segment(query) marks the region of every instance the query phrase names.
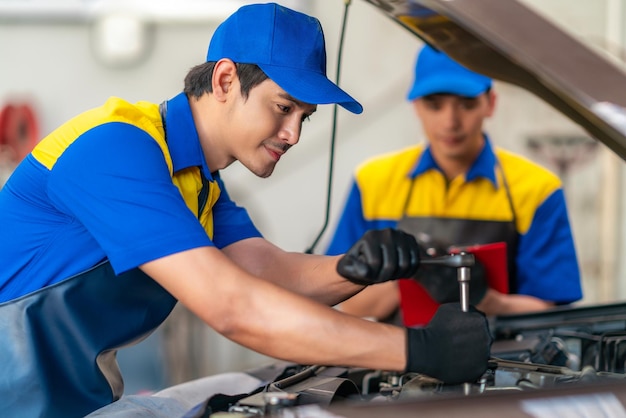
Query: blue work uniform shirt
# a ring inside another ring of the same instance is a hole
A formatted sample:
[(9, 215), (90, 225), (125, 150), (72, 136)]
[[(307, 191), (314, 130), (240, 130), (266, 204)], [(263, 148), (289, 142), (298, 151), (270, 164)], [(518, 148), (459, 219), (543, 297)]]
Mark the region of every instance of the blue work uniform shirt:
[[(245, 238), (261, 236), (244, 209), (231, 200), (218, 173), (211, 173), (205, 160), (186, 95), (182, 93), (167, 102), (166, 136), (158, 104), (143, 102), (132, 104), (118, 98), (111, 98), (102, 106), (88, 111), (72, 119), (44, 138), (16, 169), (0, 192), (0, 302), (11, 300), (67, 278), (108, 259), (117, 275), (147, 262), (175, 253), (203, 246), (223, 247)], [(202, 214), (198, 214), (198, 194), (202, 186), (201, 169), (209, 183), (208, 202)]]
[[(436, 217), (476, 220), (514, 221), (519, 238), (515, 256), (517, 283), (516, 293), (529, 295), (559, 303), (570, 303), (581, 299), (582, 293), (578, 263), (561, 182), (555, 174), (523, 157), (502, 149), (493, 147), (489, 138), (486, 134), (484, 148), (466, 174), (448, 181), (431, 154), (429, 147), (420, 144), (370, 158), (358, 166), (338, 224), (326, 252), (331, 255), (343, 254), (369, 229), (395, 228), (403, 216)], [(407, 205), (407, 197), (413, 187), (410, 201)], [(513, 204), (516, 220), (510, 213)], [(509, 197), (505, 190), (504, 179), (508, 187)]]

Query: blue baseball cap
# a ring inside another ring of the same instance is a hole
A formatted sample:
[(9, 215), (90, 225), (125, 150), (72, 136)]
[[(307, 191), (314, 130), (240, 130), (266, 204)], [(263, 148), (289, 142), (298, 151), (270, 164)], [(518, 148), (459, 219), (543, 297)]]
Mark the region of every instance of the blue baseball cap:
[(353, 113), (360, 114), (363, 110), (362, 105), (326, 77), (326, 61), (325, 40), (321, 25), (318, 19), (274, 3), (244, 5), (219, 25), (212, 37), (207, 54), (207, 61), (217, 61), (223, 58), (228, 58), (237, 63), (256, 64), (280, 87), (296, 99), (309, 104), (327, 104), (336, 103)]
[(461, 65), (449, 57), (444, 53), (426, 45), (420, 51), (417, 58), (415, 66), (415, 76), (413, 84), (406, 97), (410, 101), (432, 94), (451, 94), (466, 97), (474, 98), (487, 91), (492, 85), (492, 79), (483, 75), (472, 71)]

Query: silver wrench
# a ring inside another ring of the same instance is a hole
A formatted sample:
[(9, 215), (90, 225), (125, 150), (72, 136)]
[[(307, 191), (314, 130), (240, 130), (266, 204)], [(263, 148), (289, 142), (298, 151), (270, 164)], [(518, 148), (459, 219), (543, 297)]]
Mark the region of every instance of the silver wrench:
[[(470, 304), (469, 301), (469, 293), (470, 271), (471, 266), (475, 265), (475, 259), (474, 255), (465, 252), (461, 252), (457, 254), (451, 254), (439, 257), (421, 260), (422, 264), (438, 265), (457, 268), (457, 277), (459, 285), (461, 310), (468, 313)], [(463, 383), (463, 391), (466, 396), (470, 394), (472, 386), (471, 383)]]
[(465, 312), (469, 311), (469, 293), (470, 271), (471, 266), (475, 265), (475, 255), (464, 252), (460, 252), (460, 253), (431, 258), (422, 259), (421, 264), (437, 265), (449, 267), (457, 268), (457, 277), (459, 285), (461, 310)]

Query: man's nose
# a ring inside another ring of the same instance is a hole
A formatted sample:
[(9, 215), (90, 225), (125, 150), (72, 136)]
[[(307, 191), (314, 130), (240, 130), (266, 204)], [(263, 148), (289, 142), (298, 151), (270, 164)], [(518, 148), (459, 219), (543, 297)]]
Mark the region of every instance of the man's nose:
[(298, 143), (301, 132), (302, 123), (300, 119), (294, 115), (294, 117), (287, 118), (281, 129), (279, 133), (279, 138), (286, 142), (290, 145), (294, 145)]
[(447, 128), (457, 128), (460, 124), (461, 119), (460, 114), (461, 116), (461, 111), (459, 107), (452, 103), (448, 103), (443, 107), (441, 112), (442, 116), (441, 121)]

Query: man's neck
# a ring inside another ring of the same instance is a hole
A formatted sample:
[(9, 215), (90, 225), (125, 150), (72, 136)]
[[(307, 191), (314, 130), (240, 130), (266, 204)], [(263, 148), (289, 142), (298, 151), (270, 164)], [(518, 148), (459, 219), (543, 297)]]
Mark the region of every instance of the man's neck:
[(431, 148), (432, 155), (438, 166), (444, 174), (447, 180), (451, 181), (460, 175), (466, 174), (475, 162), (485, 145), (484, 140), (472, 150), (458, 156), (442, 154), (435, 152), (435, 149)]
[(452, 180), (460, 175), (467, 173), (472, 165), (473, 161), (464, 161), (455, 159), (447, 158), (442, 159), (438, 160), (435, 158), (439, 167), (444, 174), (448, 182), (452, 181)]

